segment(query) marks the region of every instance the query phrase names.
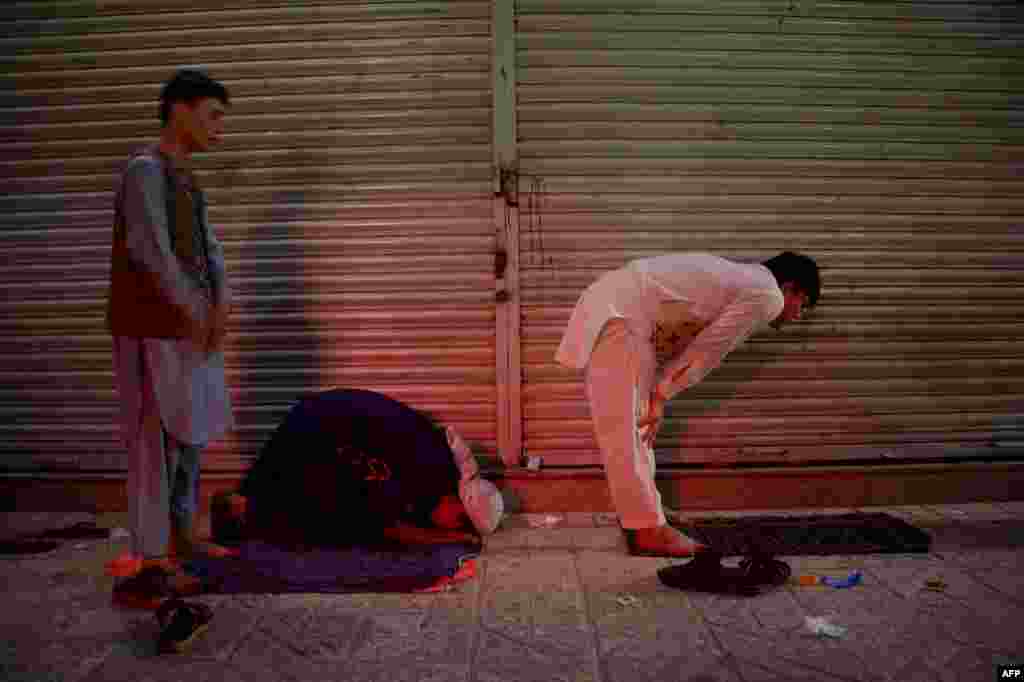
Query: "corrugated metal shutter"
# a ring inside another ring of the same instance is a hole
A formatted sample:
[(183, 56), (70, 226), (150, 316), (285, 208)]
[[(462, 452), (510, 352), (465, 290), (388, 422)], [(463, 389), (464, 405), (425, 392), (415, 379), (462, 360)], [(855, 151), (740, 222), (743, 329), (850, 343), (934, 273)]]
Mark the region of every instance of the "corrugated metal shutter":
[(307, 2), (127, 0), (119, 2), (18, 2), (4, 6), (0, 98), (0, 217), (2, 304), (0, 319), (0, 463), (9, 468), (61, 466), (123, 470), (108, 338), (103, 325), (115, 173), (131, 151), (158, 136), (157, 102), (161, 85), (179, 65), (203, 67), (229, 88), (233, 102), (224, 146), (196, 163), (210, 199), (212, 224), (225, 245), (237, 304), (227, 357), (238, 430), (208, 450), (206, 467), (236, 471), (253, 455), (293, 401), (303, 394), (337, 385), (381, 390), (456, 425), (491, 453), (495, 447), (495, 325), (491, 169), (490, 2)]
[(517, 9), (517, 59), (525, 447), (553, 464), (591, 464), (599, 461), (580, 376), (555, 366), (553, 355), (576, 298), (598, 275), (631, 259), (675, 251), (706, 251), (740, 260), (761, 261), (785, 249), (804, 251), (822, 265), (826, 292), (818, 311), (804, 325), (757, 335), (698, 386), (673, 400), (658, 442), (658, 459), (668, 462), (791, 461), (1021, 452), (1024, 445), (1024, 360), (1018, 335), (1024, 312), (1024, 99), (1024, 14), (1016, 2), (803, 2), (799, 0), (571, 0), (520, 0)]

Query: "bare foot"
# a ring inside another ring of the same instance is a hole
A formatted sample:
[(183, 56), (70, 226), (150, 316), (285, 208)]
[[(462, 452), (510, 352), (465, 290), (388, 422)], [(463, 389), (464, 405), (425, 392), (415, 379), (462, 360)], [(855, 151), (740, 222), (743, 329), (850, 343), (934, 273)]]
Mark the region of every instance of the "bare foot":
[(196, 551), (197, 555), (213, 558), (222, 558), (235, 557), (239, 556), (239, 550), (227, 547), (210, 542), (205, 542), (198, 545)]
[(158, 568), (167, 573), (175, 573), (181, 570), (181, 564), (177, 559), (170, 557), (160, 557), (162, 558), (145, 559), (141, 561), (140, 569), (144, 570), (148, 568)]
[(650, 528), (632, 530), (632, 539), (630, 543), (630, 549), (633, 554), (640, 556), (687, 557), (705, 549), (704, 545), (689, 538), (682, 533), (668, 525), (664, 525)]
[(198, 594), (202, 591), (202, 582), (199, 578), (186, 574), (182, 570), (168, 576), (168, 585), (175, 594), (179, 596), (191, 596)]
[(248, 501), (246, 497), (239, 494), (232, 494), (229, 499), (230, 501), (231, 511), (233, 518), (244, 518), (247, 512), (248, 505)]

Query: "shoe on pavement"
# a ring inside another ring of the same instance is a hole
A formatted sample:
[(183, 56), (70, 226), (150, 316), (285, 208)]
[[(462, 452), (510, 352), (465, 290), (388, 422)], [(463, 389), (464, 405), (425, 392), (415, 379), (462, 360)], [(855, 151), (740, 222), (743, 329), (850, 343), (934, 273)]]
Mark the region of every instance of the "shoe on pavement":
[(212, 618), (212, 612), (205, 604), (185, 602), (179, 599), (171, 599), (164, 603), (159, 609), (156, 614), (161, 630), (157, 645), (159, 653), (184, 653), (197, 637), (206, 631)]
[(658, 569), (659, 580), (665, 585), (676, 589), (745, 596), (756, 596), (774, 588), (783, 586), (791, 575), (790, 566), (768, 555), (753, 554), (743, 559), (738, 566), (727, 566), (722, 563), (722, 555), (712, 551), (703, 551), (688, 562)]

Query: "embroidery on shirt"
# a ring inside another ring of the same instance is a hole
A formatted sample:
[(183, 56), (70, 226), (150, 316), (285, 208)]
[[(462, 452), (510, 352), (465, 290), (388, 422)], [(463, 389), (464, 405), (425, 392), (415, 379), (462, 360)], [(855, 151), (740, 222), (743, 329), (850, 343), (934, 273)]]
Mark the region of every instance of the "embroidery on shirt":
[(386, 481), (391, 479), (391, 470), (387, 463), (382, 460), (375, 458), (369, 458), (367, 462), (368, 473), (364, 480), (373, 481)]
[(366, 481), (387, 481), (392, 479), (392, 472), (387, 462), (379, 458), (370, 456), (350, 445), (342, 445), (337, 448), (337, 454), (339, 458), (350, 466), (356, 478)]

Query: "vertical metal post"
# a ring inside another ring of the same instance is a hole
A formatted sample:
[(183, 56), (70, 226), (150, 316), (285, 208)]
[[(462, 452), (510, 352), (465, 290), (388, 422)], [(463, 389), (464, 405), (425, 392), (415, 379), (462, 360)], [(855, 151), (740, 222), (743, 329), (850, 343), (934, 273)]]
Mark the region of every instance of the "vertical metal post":
[(515, 0), (492, 0), (492, 148), (494, 192), (493, 215), (496, 238), (496, 361), (498, 432), (498, 450), (506, 467), (518, 466), (522, 450), (520, 308), (519, 304), (518, 165), (516, 140)]

